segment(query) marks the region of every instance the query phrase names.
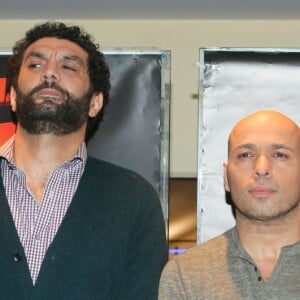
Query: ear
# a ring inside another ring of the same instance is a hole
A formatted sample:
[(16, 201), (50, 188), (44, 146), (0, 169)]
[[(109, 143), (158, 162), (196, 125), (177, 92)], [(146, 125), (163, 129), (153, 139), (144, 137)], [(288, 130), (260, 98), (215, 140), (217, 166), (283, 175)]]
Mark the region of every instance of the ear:
[(89, 113), (89, 117), (93, 118), (94, 117), (99, 113), (103, 106), (103, 93), (99, 92), (100, 93), (94, 93), (92, 96), (90, 103)]
[(227, 170), (228, 166), (228, 163), (224, 163), (223, 166), (223, 171), (224, 175), (223, 173), (224, 179), (224, 185), (225, 191), (230, 192), (230, 188), (228, 180), (228, 174)]
[(11, 85), (10, 92), (10, 102), (11, 108), (13, 112), (16, 112), (16, 92), (14, 87), (12, 86)]

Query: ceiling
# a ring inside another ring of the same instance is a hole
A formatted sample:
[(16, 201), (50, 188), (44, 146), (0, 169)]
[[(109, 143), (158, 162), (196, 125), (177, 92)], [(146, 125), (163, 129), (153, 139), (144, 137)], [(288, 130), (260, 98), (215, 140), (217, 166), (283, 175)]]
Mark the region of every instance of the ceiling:
[(234, 0), (64, 0), (4, 0), (0, 0), (0, 20), (11, 19), (37, 19), (41, 20), (56, 19), (163, 19), (185, 19), (189, 20), (196, 19), (201, 19), (205, 20), (214, 19), (282, 19), (300, 19), (300, 0)]

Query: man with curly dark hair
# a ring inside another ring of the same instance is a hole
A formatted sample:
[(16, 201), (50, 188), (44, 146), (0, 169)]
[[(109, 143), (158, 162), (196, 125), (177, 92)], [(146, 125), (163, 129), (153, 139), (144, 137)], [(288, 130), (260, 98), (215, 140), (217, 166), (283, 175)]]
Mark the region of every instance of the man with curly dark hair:
[(104, 57), (90, 35), (77, 26), (70, 26), (57, 22), (46, 22), (29, 30), (24, 38), (17, 42), (10, 57), (7, 77), (10, 90), (11, 107), (17, 118), (16, 134), (0, 149), (1, 176), (0, 181), (0, 233), (2, 270), (0, 277), (1, 286), (0, 291), (1, 299), (71, 299), (156, 299), (160, 274), (166, 259), (166, 247), (163, 216), (158, 195), (151, 185), (134, 172), (91, 157), (87, 154), (85, 140), (98, 123), (109, 96), (110, 76)]
[(7, 74), (7, 87), (13, 86), (17, 87), (17, 81), (26, 49), (33, 43), (42, 38), (47, 37), (51, 37), (59, 39), (65, 39), (78, 45), (87, 52), (88, 56), (87, 64), (90, 83), (89, 96), (96, 92), (101, 92), (103, 96), (103, 106), (99, 113), (94, 117), (88, 119), (87, 128), (87, 139), (93, 133), (99, 123), (104, 107), (108, 102), (110, 86), (110, 73), (104, 59), (104, 55), (99, 50), (99, 45), (94, 43), (92, 37), (87, 33), (83, 31), (77, 26), (66, 26), (64, 23), (48, 22), (40, 26), (38, 26), (27, 32), (25, 37), (16, 43), (13, 49), (13, 54), (9, 59)]

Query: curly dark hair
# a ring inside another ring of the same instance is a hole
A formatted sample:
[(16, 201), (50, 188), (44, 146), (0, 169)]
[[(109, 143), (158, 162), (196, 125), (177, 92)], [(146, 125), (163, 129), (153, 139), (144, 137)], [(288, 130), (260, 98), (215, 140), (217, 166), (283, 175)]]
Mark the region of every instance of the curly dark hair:
[(93, 134), (97, 127), (102, 116), (103, 110), (109, 99), (110, 81), (110, 74), (109, 69), (105, 61), (103, 53), (100, 52), (99, 48), (99, 44), (94, 43), (93, 37), (78, 26), (67, 26), (66, 24), (59, 22), (47, 22), (42, 24), (39, 24), (27, 31), (25, 37), (17, 42), (13, 48), (13, 54), (8, 58), (7, 75), (7, 85), (8, 89), (12, 86), (17, 86), (17, 82), (21, 66), (26, 49), (33, 43), (41, 38), (50, 37), (61, 39), (65, 39), (75, 43), (85, 50), (88, 54), (88, 69), (90, 81), (90, 89), (91, 95), (96, 92), (100, 92), (103, 93), (104, 103), (102, 110), (95, 118), (89, 118), (87, 126), (87, 139)]

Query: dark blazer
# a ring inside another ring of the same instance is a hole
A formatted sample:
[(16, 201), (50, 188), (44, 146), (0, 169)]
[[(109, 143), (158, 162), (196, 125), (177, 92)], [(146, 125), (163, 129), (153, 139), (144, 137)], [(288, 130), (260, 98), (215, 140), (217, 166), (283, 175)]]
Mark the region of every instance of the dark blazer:
[(0, 299), (7, 300), (36, 300), (84, 300), (105, 299), (136, 300), (157, 299), (158, 284), (161, 271), (166, 261), (166, 246), (164, 224), (160, 203), (157, 194), (150, 184), (133, 172), (93, 158), (88, 157), (85, 170), (71, 204), (55, 237), (46, 254), (35, 286), (33, 286), (29, 272), (24, 251), (18, 237), (6, 198), (1, 177), (0, 181)]

